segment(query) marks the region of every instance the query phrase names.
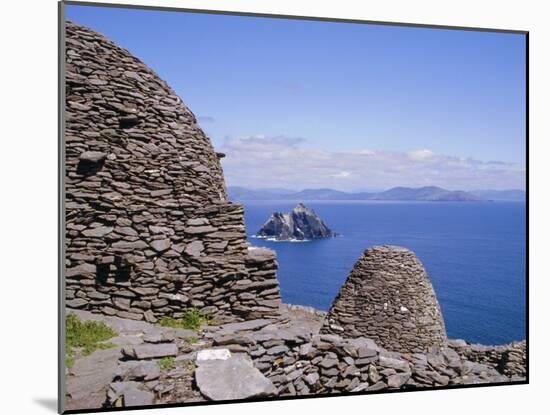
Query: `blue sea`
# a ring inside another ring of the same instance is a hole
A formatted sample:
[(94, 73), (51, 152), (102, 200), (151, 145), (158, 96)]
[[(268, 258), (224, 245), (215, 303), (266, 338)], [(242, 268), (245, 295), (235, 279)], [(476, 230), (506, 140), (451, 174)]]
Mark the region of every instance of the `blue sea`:
[(276, 242), (252, 237), (274, 211), (289, 212), (297, 202), (285, 201), (243, 201), (248, 239), (253, 245), (269, 247), (277, 252), (279, 266), (278, 275), (284, 302), (311, 306), (327, 311), (354, 264), (365, 249), (373, 245), (388, 244), (404, 246), (414, 251), (426, 268), (440, 303), (449, 337), (487, 344), (500, 344), (526, 338), (526, 251), (525, 202), (438, 202), (332, 201), (306, 202), (339, 237), (303, 242)]

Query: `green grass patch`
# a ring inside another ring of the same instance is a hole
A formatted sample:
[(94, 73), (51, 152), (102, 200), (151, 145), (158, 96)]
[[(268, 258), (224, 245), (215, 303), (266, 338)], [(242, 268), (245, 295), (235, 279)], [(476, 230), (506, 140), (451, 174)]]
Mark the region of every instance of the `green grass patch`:
[(66, 355), (65, 361), (66, 367), (71, 368), (74, 364), (75, 360), (74, 355), (72, 351), (69, 351)]
[(189, 371), (192, 372), (196, 369), (197, 366), (196, 366), (195, 362), (188, 360), (190, 361), (184, 361), (182, 365), (183, 367), (184, 368)]
[(190, 337), (185, 337), (184, 340), (189, 343), (192, 344), (194, 344), (198, 342), (198, 338), (194, 336), (188, 336)]
[(212, 316), (206, 315), (202, 315), (195, 309), (189, 309), (184, 312), (184, 316), (180, 319), (176, 319), (171, 317), (163, 317), (159, 322), (160, 325), (166, 327), (187, 329), (196, 331), (200, 329), (201, 325), (206, 324), (213, 324), (214, 320)]
[(175, 358), (172, 356), (167, 356), (169, 357), (164, 357), (160, 359), (159, 363), (162, 370), (166, 370), (171, 368), (173, 367), (175, 362)]
[(116, 332), (104, 323), (99, 321), (81, 321), (73, 312), (66, 315), (66, 365), (70, 368), (74, 364), (75, 352), (78, 349), (86, 356), (98, 349), (108, 349), (116, 346), (115, 345), (105, 341), (117, 336)]

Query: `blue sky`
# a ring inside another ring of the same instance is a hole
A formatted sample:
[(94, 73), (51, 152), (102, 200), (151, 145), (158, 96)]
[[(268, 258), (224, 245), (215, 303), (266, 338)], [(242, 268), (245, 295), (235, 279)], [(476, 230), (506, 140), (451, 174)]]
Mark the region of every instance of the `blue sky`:
[(395, 185), (439, 185), (450, 188), (523, 188), (525, 173), (525, 44), (523, 35), (511, 34), (216, 15), (75, 6), (67, 6), (67, 18), (96, 30), (132, 52), (165, 79), (193, 111), (217, 148), (229, 154), (223, 162), (228, 184), (255, 187), (331, 187), (345, 190), (386, 188)]

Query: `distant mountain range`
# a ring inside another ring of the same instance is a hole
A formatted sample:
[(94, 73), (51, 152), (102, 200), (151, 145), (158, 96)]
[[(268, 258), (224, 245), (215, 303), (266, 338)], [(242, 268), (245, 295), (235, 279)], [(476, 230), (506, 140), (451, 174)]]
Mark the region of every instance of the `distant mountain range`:
[(242, 187), (228, 187), (230, 199), (235, 201), (252, 200), (291, 200), (295, 201), (314, 200), (382, 200), (405, 201), (488, 201), (492, 200), (499, 201), (524, 201), (526, 196), (525, 191), (519, 190), (481, 190), (465, 192), (460, 190), (452, 191), (434, 186), (416, 188), (402, 187), (395, 187), (382, 192), (344, 192), (331, 189), (307, 189), (300, 191), (296, 191), (285, 189), (250, 189)]

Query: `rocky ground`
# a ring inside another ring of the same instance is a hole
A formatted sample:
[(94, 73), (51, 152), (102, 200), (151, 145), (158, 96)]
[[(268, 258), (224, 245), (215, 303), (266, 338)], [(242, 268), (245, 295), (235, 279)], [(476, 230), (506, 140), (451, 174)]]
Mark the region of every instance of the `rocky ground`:
[(373, 391), (396, 388), (416, 388), (453, 385), (521, 381), (525, 379), (525, 343), (497, 346), (470, 345), (460, 340), (450, 340), (449, 345), (439, 354), (406, 354), (390, 352), (380, 348), (374, 341), (365, 338), (347, 339), (332, 334), (318, 335), (325, 314), (310, 308), (284, 305), (279, 320), (259, 319), (216, 326), (204, 326), (197, 332), (189, 330), (168, 328), (149, 323), (102, 315), (80, 310), (71, 310), (82, 320), (102, 320), (117, 332), (118, 336), (109, 340), (117, 346), (106, 350), (98, 350), (88, 356), (77, 356), (73, 367), (67, 370), (67, 409), (135, 406), (168, 403), (174, 403), (327, 393)]

